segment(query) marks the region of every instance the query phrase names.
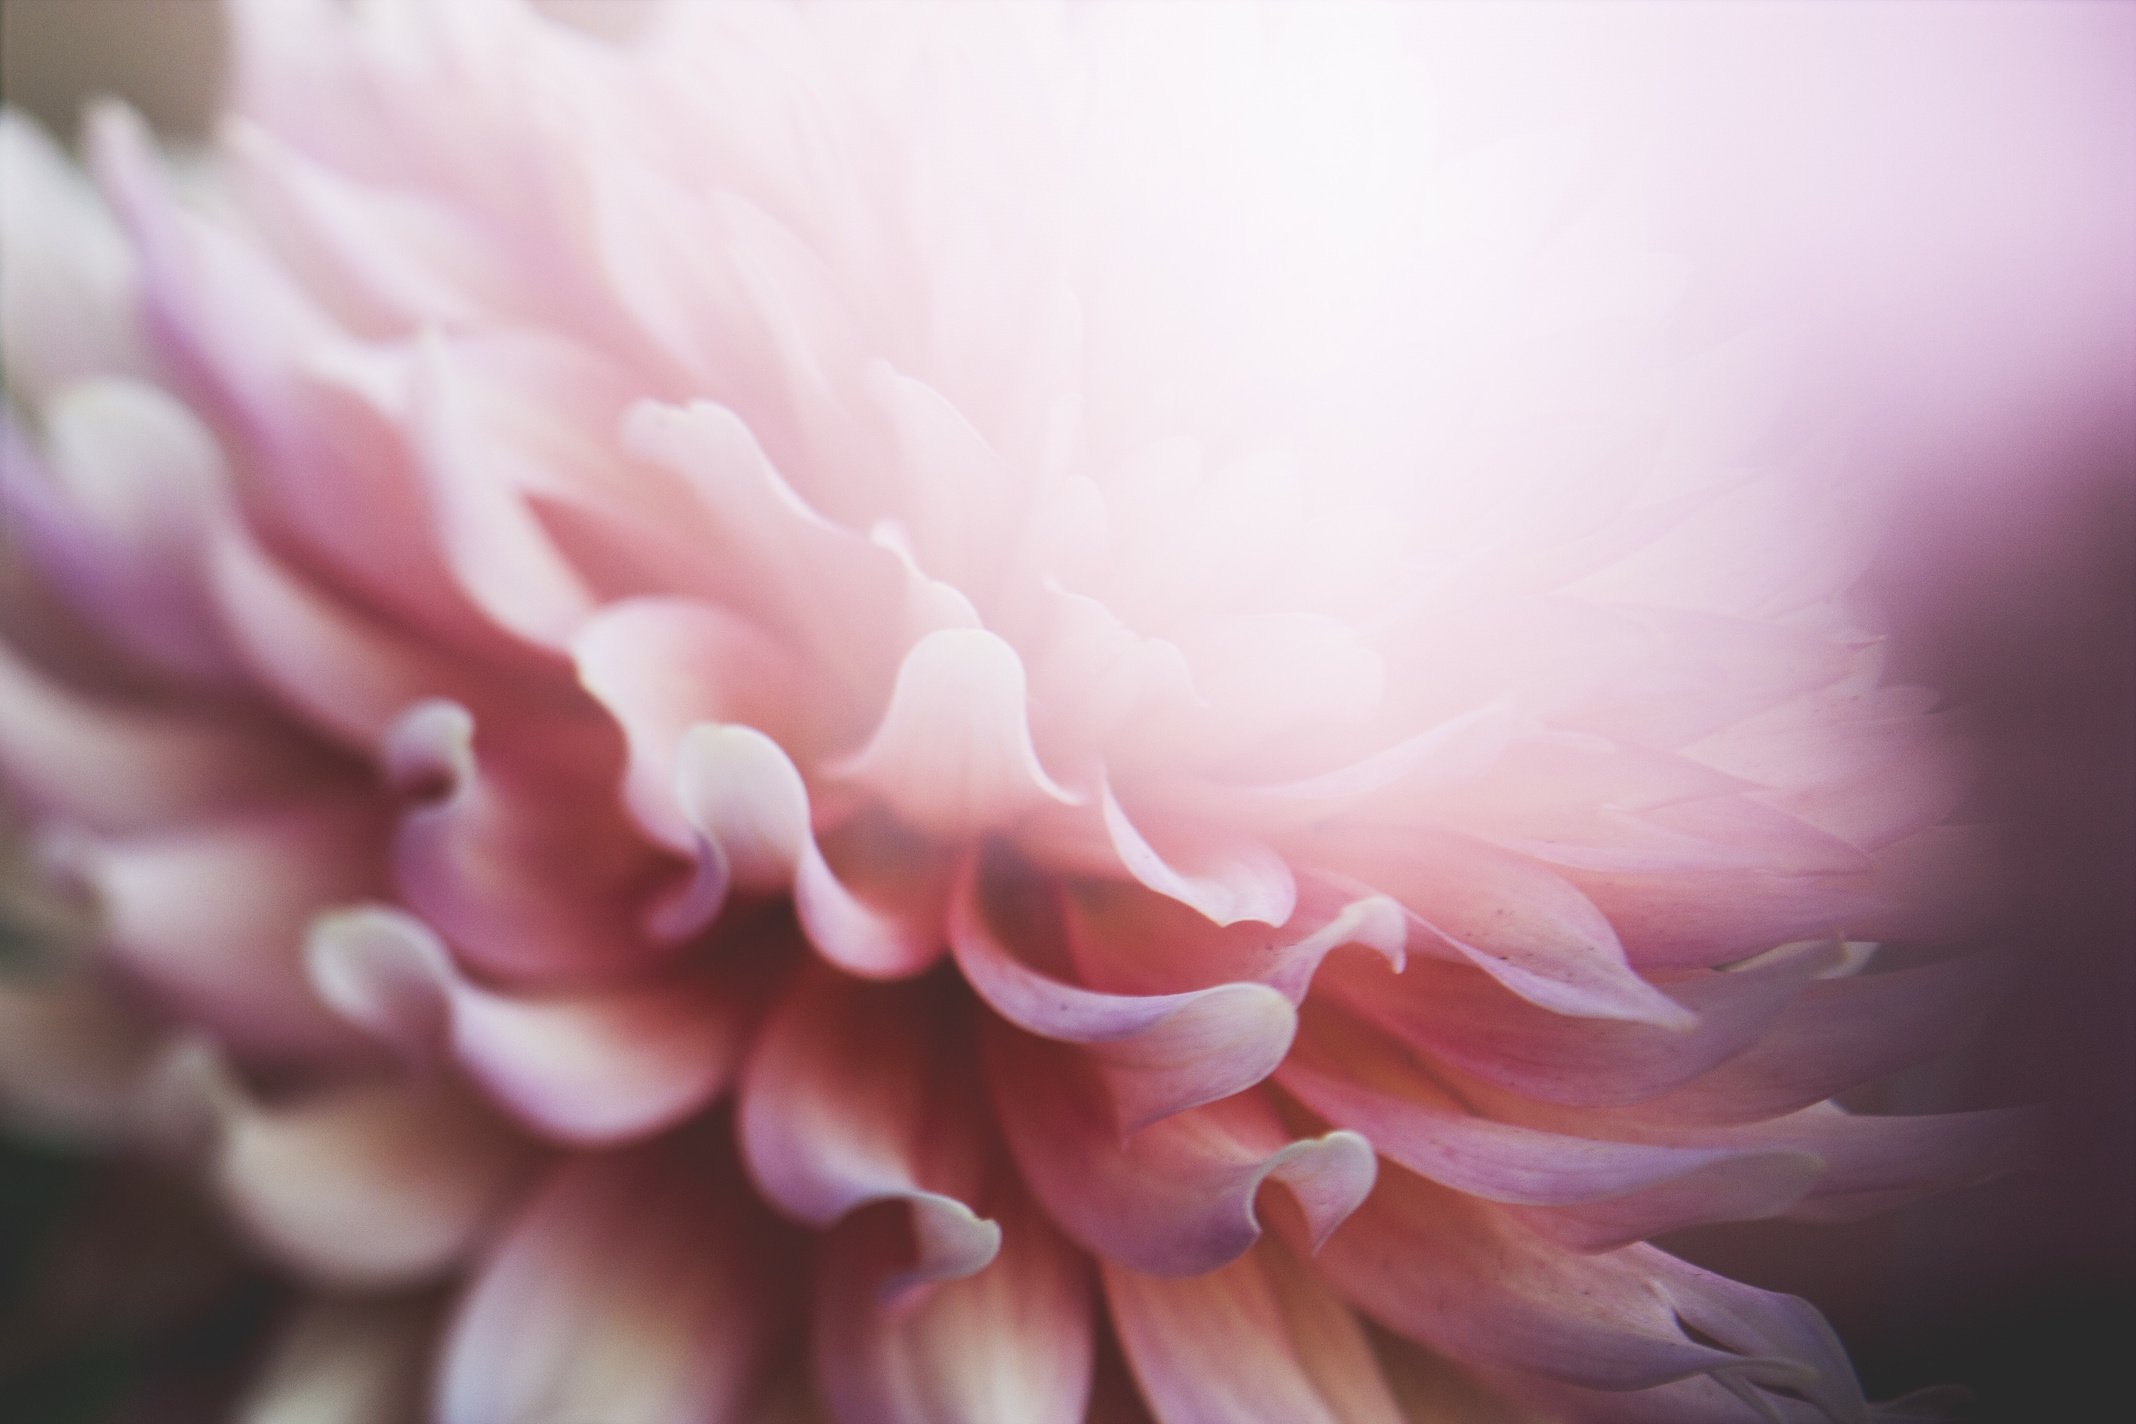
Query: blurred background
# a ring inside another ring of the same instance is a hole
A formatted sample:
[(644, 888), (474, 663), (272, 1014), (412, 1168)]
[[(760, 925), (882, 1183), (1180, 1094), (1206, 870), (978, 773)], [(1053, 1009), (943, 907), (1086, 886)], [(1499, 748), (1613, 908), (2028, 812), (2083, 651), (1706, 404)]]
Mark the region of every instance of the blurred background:
[[(1893, 46), (1902, 0), (1856, 0), (1781, 10), (1754, 0), (1674, 7), (1594, 0), (1581, 6), (1529, 6), (1543, 47), (1576, 52), (1581, 31), (1673, 26), (1657, 103), (1692, 106), (1736, 64), (1808, 66), (1763, 77), (1787, 106), (1772, 122), (1817, 127), (1852, 166), (1763, 166), (1758, 133), (1687, 121), (1682, 163), (1715, 179), (1707, 226), (1679, 225), (1695, 257), (1732, 269), (1743, 301), (1816, 276), (1809, 231), (1844, 247), (1856, 282), (1904, 296), (1848, 310), (1810, 370), (1812, 398), (1879, 404), (1856, 456), (1889, 484), (1894, 515), (1869, 578), (1900, 671), (1973, 710), (1985, 747), (1979, 812), (2010, 835), (2012, 895), (1987, 937), (2017, 962), (2010, 999), (1977, 1046), (1882, 1088), (1893, 1108), (2045, 1103), (2052, 1116), (2050, 1157), (2038, 1170), (1853, 1227), (1765, 1225), (1705, 1231), (1671, 1244), (1733, 1274), (1816, 1299), (1851, 1345), (1873, 1396), (1954, 1380), (1977, 1392), (1971, 1419), (2069, 1424), (2127, 1417), (2126, 1356), (2136, 1336), (2136, 308), (2136, 4), (1943, 4), (1952, 47)], [(232, 1263), (213, 1219), (181, 1181), (19, 1146), (0, 1146), (0, 1417), (23, 1424), (210, 1416), (278, 1295), (271, 1279)], [(0, 94), (70, 140), (86, 95), (121, 95), (177, 142), (200, 137), (211, 123), (222, 34), (215, 0), (0, 0)], [(635, 0), (577, 0), (575, 18), (596, 26), (626, 23)], [(1916, 83), (1939, 64), (1972, 66), (1965, 84)], [(1845, 187), (1887, 184), (1867, 199)]]

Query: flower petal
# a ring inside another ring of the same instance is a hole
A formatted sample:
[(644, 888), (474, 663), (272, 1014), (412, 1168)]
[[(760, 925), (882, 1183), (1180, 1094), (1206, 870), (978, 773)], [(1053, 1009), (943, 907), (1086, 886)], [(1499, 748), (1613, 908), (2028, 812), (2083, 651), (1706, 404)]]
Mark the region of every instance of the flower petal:
[(619, 1153), (575, 1156), (562, 1162), (511, 1221), (473, 1281), (446, 1339), (434, 1406), (439, 1424), (524, 1424), (531, 1420), (597, 1419), (607, 1424), (736, 1424), (791, 1310), (791, 1288), (775, 1261), (792, 1244), (752, 1203), (731, 1169), (712, 1166), (706, 1143), (691, 1139)]
[(701, 859), (715, 877), (731, 877), (739, 889), (762, 891), (791, 886), (796, 912), (810, 940), (832, 964), (864, 978), (905, 978), (924, 970), (940, 956), (943, 942), (936, 916), (887, 901), (864, 902), (830, 868), (811, 829), (809, 792), (785, 751), (767, 735), (748, 727), (699, 724), (685, 735), (676, 756), (676, 795), (684, 817), (698, 834)]
[(814, 1354), (824, 1396), (835, 1418), (858, 1424), (1082, 1424), (1090, 1390), (1094, 1337), (1090, 1266), (1026, 1200), (1005, 1201), (997, 1213), (1004, 1233), (995, 1259), (972, 1276), (936, 1283), (911, 1300), (885, 1303), (881, 1287), (909, 1265), (910, 1249), (892, 1219), (872, 1215), (842, 1225), (825, 1238), (817, 1283)]
[(914, 645), (900, 666), (887, 708), (863, 748), (832, 766), (832, 772), (881, 796), (897, 815), (923, 831), (949, 837), (969, 836), (1013, 822), (1021, 812), (1050, 800), (1067, 805), (1080, 799), (1049, 777), (1033, 748), (1027, 716), (1024, 668), (1015, 650), (998, 636), (980, 629), (950, 629), (929, 633)]
[(546, 749), (547, 756), (492, 754), (488, 743), (478, 752), (473, 717), (457, 704), (431, 700), (413, 707), (389, 732), (383, 753), (389, 777), (415, 803), (403, 813), (393, 841), (394, 878), (407, 902), (476, 968), (520, 983), (587, 983), (647, 968), (666, 960), (717, 911), (723, 886), (684, 879), (684, 867), (657, 855), (631, 832), (612, 796), (602, 794), (610, 751), (601, 727), (564, 749)]
[(1264, 1182), (1274, 1179), (1290, 1189), (1316, 1240), (1333, 1230), (1369, 1192), (1377, 1166), (1369, 1143), (1354, 1133), (1336, 1131), (1317, 1138), (1293, 1141), (1265, 1099), (1247, 1093), (1164, 1118), (1122, 1140), (1102, 1079), (1079, 1051), (1032, 1038), (990, 1022), (985, 1043), (997, 1117), (1025, 1179), (1057, 1223), (1084, 1247), (1141, 1272), (1167, 1276), (1190, 1275), (1222, 1266), (1248, 1250), (1262, 1233), (1254, 1201)]
[(1143, 1391), (1161, 1424), (1402, 1424), (1404, 1417), (1382, 1378), (1368, 1341), (1355, 1316), (1272, 1241), (1264, 1241), (1251, 1252), (1218, 1270), (1179, 1280), (1141, 1274), (1109, 1261), (1103, 1263), (1106, 1294), (1123, 1347)]
[(366, 1288), (430, 1280), (464, 1259), (535, 1161), (529, 1146), (461, 1092), (443, 1084), (368, 1083), (336, 1087), (285, 1105), (262, 1105), (226, 1076), (202, 1087), (219, 1127), (212, 1169), (217, 1188), (249, 1234), (277, 1259), (324, 1283)]
[(1002, 1229), (969, 1208), (978, 1127), (969, 1083), (960, 1083), (945, 1059), (953, 1047), (934, 985), (872, 985), (818, 973), (802, 981), (768, 1022), (744, 1072), (738, 1123), (744, 1158), (757, 1187), (783, 1211), (810, 1226), (826, 1228), (868, 1203), (891, 1201), (910, 1205), (917, 1260), (889, 1286), (898, 1292), (919, 1282), (968, 1276), (994, 1259)]
[(73, 852), (74, 866), (97, 895), (103, 911), (102, 932), (120, 963), (197, 1021), (211, 1026), (239, 1051), (272, 1057), (346, 1053), (357, 1040), (314, 997), (301, 967), (303, 929), (319, 904), (374, 896), (382, 887), (382, 837), (375, 813), (367, 805), (329, 804), (258, 810), (154, 833), (84, 843)]
[(608, 605), (589, 618), (574, 641), (573, 654), (582, 685), (605, 705), (623, 728), (630, 751), (625, 794), (637, 822), (664, 845), (685, 853), (695, 849), (695, 833), (677, 801), (676, 767), (683, 736), (694, 724), (709, 722), (780, 728), (797, 698), (798, 675), (790, 659), (762, 628), (726, 608), (689, 599), (646, 597)]
[(438, 1312), (428, 1299), (340, 1299), (321, 1297), (305, 1302), (279, 1333), (235, 1415), (236, 1424), (387, 1424), (419, 1414), (424, 1372)]
[(1101, 993), (1037, 972), (1014, 958), (989, 925), (975, 877), (971, 876), (952, 900), (949, 937), (959, 968), (976, 993), (1008, 1021), (1043, 1038), (1085, 1045), (1091, 1060), (1102, 1064), (1124, 1127), (1131, 1130), (1165, 1115), (1233, 1094), (1264, 1079), (1284, 1057), (1295, 1030), (1295, 1012), (1286, 996), (1261, 983), (1229, 983), (1191, 992), (1142, 996)]
[(532, 994), (486, 990), (461, 975), (444, 946), (420, 921), (381, 906), (326, 915), (313, 926), (306, 951), (310, 972), (322, 998), (347, 1018), (419, 1053), (443, 1045), (495, 1101), (527, 1127), (553, 1140), (580, 1145), (604, 1145), (644, 1137), (672, 1126), (711, 1102), (731, 1083), (742, 1053), (750, 1000), (742, 983), (705, 972), (680, 974), (628, 989)]

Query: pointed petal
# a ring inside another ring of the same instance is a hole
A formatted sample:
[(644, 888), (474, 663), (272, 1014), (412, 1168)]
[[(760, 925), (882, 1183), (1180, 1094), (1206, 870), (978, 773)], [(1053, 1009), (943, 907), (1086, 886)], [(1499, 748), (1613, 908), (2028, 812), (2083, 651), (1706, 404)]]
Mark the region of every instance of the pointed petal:
[(1544, 1101), (1608, 1107), (1661, 1097), (1741, 1053), (1768, 1032), (1786, 1005), (1836, 953), (1828, 946), (1809, 946), (1760, 964), (1672, 982), (1670, 995), (1698, 1017), (1689, 1031), (1604, 1019), (1566, 1019), (1518, 998), (1471, 970), (1414, 961), (1399, 984), (1389, 984), (1366, 965), (1348, 966), (1332, 990), (1347, 1008), (1405, 1041), (1482, 1078)]
[(1266, 924), (1285, 924), (1296, 907), (1297, 887), (1289, 866), (1279, 854), (1259, 841), (1197, 827), (1194, 844), (1161, 853), (1131, 819), (1106, 782), (1100, 789), (1100, 806), (1104, 825), (1120, 864), (1143, 885), (1189, 906), (1221, 926), (1248, 920)]
[(442, 934), (473, 967), (518, 983), (587, 983), (649, 968), (666, 960), (718, 910), (720, 885), (684, 883), (684, 867), (659, 857), (630, 831), (614, 798), (601, 791), (610, 750), (598, 734), (544, 758), (498, 754), (477, 746), (473, 716), (456, 704), (434, 701), (417, 704), (390, 730), (382, 756), (392, 782), (415, 803), (402, 814), (393, 842), (394, 878), (407, 904)]
[(1496, 1202), (1546, 1208), (1526, 1216), (1535, 1228), (1586, 1251), (1618, 1246), (1684, 1226), (1775, 1215), (1801, 1198), (1821, 1173), (1823, 1160), (1806, 1150), (1772, 1146), (1672, 1147), (1547, 1132), (1479, 1117), (1448, 1092), (1405, 1064), (1399, 1052), (1346, 1024), (1327, 1023), (1308, 1036), (1306, 1048), (1280, 1071), (1280, 1084), (1329, 1122), (1365, 1134), (1382, 1156), (1442, 1185)]

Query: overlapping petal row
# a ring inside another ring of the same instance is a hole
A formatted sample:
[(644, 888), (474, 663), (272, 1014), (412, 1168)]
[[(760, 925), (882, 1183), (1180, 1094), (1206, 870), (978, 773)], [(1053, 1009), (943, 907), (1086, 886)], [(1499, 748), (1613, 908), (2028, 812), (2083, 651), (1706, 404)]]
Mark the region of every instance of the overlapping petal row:
[[(123, 111), (89, 123), (90, 189), (26, 123), (5, 126), (6, 515), (18, 558), (0, 669), (0, 760), (49, 867), (95, 906), (94, 947), (77, 965), (0, 997), (0, 1081), (18, 1118), (192, 1152), (258, 1247), (319, 1290), (259, 1386), (256, 1419), (332, 1375), (354, 1418), (393, 1418), (411, 1389), (447, 1424), (825, 1418), (848, 1424), (1460, 1420), (1867, 1421), (1840, 1346), (1807, 1305), (1714, 1276), (1644, 1243), (1681, 1226), (1782, 1215), (1835, 1220), (2001, 1168), (2006, 1117), (1865, 1118), (1829, 1099), (1949, 1044), (1988, 985), (1970, 961), (1861, 973), (1867, 941), (1942, 938), (1976, 851), (1955, 813), (1957, 740), (1929, 694), (1881, 681), (1877, 647), (1842, 612), (1847, 560), (1775, 518), (1787, 494), (1690, 444), (1522, 446), (1518, 423), (1416, 398), (1435, 460), (1545, 460), (1513, 509), (1456, 501), (1390, 524), (1162, 387), (1062, 208), (971, 183), (1051, 161), (1059, 14), (668, 5), (635, 42), (590, 39), (501, 0), (364, 6), (242, 3), (237, 98), (204, 179), (172, 167)], [(1562, 333), (1542, 318), (1508, 338), (1512, 368)]]

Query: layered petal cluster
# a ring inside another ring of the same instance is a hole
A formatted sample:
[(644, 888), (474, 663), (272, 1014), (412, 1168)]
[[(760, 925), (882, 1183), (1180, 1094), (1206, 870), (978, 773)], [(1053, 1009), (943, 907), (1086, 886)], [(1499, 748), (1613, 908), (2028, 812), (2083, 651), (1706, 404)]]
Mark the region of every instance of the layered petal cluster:
[(0, 760), (49, 876), (94, 910), (85, 951), (0, 997), (0, 1091), (18, 1120), (190, 1154), (253, 1242), (314, 1292), (262, 1374), (249, 1417), (501, 1424), (819, 1419), (846, 1424), (1389, 1424), (1402, 1420), (1840, 1421), (1879, 1419), (1816, 1312), (1646, 1245), (1677, 1227), (1762, 1217), (1842, 1218), (2001, 1168), (2006, 1117), (1865, 1118), (1830, 1098), (1946, 1045), (1989, 984), (1974, 962), (1869, 963), (1872, 942), (1945, 938), (1979, 852), (1958, 826), (1958, 738), (1931, 693), (1890, 684), (1843, 600), (1856, 563), (1846, 506), (1757, 447), (1736, 358), (1671, 349), (1672, 270), (1554, 140), (1470, 144), (1457, 105), (1415, 92), (1375, 10), (665, 3), (598, 37), (506, 0), (243, 0), (231, 112), (204, 162), (172, 165), (124, 110), (91, 116), (87, 183), (24, 121), (0, 128), (11, 600), (0, 655)]

